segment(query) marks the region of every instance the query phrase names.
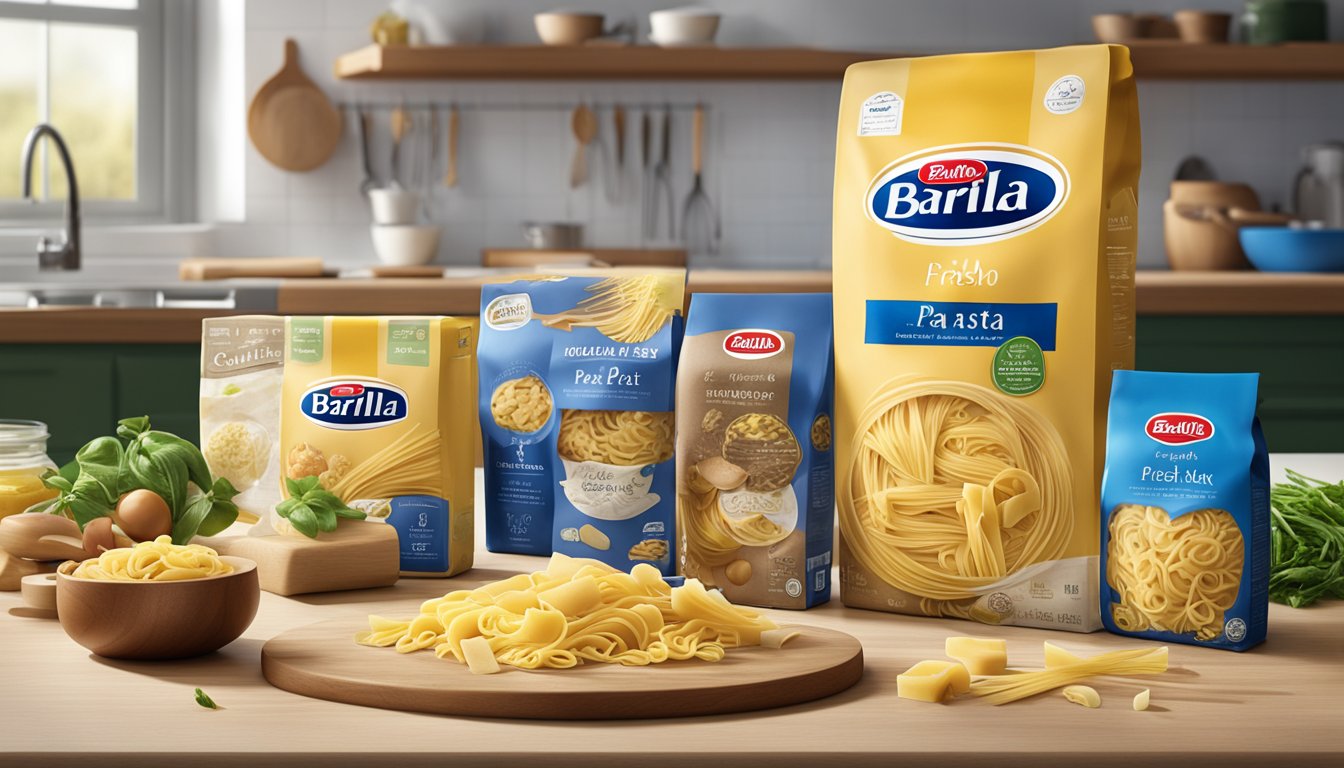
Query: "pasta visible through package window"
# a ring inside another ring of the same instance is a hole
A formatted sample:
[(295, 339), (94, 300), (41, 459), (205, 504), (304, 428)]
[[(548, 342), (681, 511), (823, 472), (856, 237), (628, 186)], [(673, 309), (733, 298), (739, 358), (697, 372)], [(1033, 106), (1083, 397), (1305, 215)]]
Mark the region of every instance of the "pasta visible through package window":
[(665, 559), (669, 553), (668, 541), (658, 539), (646, 539), (633, 546), (628, 553), (628, 559), (634, 561), (659, 561)]
[(1112, 617), (1119, 628), (1133, 633), (1153, 629), (1181, 634), (1192, 633), (1199, 640), (1211, 640), (1224, 632), (1224, 615), (1236, 602), (1241, 582), (1244, 559), (1244, 540), (1234, 519), (1226, 510), (1200, 509), (1171, 519), (1163, 508), (1138, 504), (1119, 505), (1111, 514), (1106, 578), (1120, 600), (1112, 606)]
[(505, 429), (522, 433), (532, 433), (542, 428), (549, 420), (553, 411), (553, 403), (550, 391), (538, 376), (531, 374), (503, 382), (493, 392), (490, 406), (495, 423)]
[(881, 389), (858, 419), (852, 466), (840, 475), (840, 521), (850, 555), (888, 583), (926, 599), (929, 611), (965, 618), (970, 606), (959, 602), (975, 599), (982, 589), (1031, 564), (1061, 557), (1074, 527), (1070, 508), (1071, 469), (1061, 441), (1053, 427), (1036, 413), (980, 386), (956, 381), (920, 381), (898, 378)]
[(674, 420), (672, 413), (600, 410), (594, 411), (567, 409), (562, 414), (557, 449), (562, 457), (575, 461), (589, 461), (621, 466), (637, 466), (660, 463), (672, 457)]

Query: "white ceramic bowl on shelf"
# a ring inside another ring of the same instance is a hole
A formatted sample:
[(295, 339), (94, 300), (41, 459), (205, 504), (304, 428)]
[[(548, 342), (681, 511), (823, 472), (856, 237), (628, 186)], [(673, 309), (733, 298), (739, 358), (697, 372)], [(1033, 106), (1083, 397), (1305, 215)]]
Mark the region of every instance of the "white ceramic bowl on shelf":
[(655, 11), (649, 15), (651, 29), (650, 40), (657, 45), (664, 47), (679, 47), (712, 45), (721, 19), (721, 13), (702, 7), (689, 6)]
[(441, 230), (438, 225), (385, 225), (373, 224), (370, 229), (375, 251), (381, 263), (392, 266), (417, 266), (430, 263), (436, 254)]

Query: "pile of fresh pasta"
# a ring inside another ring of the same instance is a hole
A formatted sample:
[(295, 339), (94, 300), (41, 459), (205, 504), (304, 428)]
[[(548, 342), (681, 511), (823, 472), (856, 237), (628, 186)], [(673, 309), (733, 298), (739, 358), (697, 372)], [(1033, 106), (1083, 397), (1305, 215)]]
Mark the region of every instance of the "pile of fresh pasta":
[(678, 660), (720, 661), (729, 648), (761, 645), (778, 647), (795, 634), (755, 612), (731, 604), (720, 592), (707, 590), (697, 579), (687, 579), (683, 586), (670, 587), (656, 567), (639, 563), (628, 574), (595, 560), (570, 557), (556, 553), (544, 571), (518, 575), (471, 590), (460, 590), (423, 603), (419, 615), (405, 622), (370, 616), (370, 631), (359, 633), (354, 640), (363, 645), (394, 648), (403, 653), (432, 649), (438, 658), (451, 658), (468, 665), (473, 673), (496, 673), (502, 665), (526, 669), (569, 668), (590, 662), (640, 666)]
[(177, 581), (204, 578), (232, 573), (234, 568), (219, 557), (217, 552), (211, 548), (196, 544), (174, 545), (170, 536), (162, 535), (151, 541), (140, 542), (131, 547), (104, 550), (99, 557), (82, 561), (71, 575), (76, 578), (117, 581)]

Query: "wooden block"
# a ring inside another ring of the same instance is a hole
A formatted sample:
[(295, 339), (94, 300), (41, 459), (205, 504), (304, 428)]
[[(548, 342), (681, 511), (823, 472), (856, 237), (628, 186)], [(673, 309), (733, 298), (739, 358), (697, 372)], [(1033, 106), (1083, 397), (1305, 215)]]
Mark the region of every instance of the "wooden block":
[(399, 580), (400, 550), (396, 530), (388, 524), (357, 522), (342, 524), (335, 533), (324, 533), (316, 540), (297, 535), (237, 536), (207, 538), (199, 542), (215, 549), (222, 554), (246, 558), (256, 562), (261, 590), (284, 596), (389, 586)]
[(60, 564), (60, 561), (46, 562), (27, 560), (13, 556), (0, 549), (0, 591), (20, 591), (22, 577), (42, 573), (53, 573)]

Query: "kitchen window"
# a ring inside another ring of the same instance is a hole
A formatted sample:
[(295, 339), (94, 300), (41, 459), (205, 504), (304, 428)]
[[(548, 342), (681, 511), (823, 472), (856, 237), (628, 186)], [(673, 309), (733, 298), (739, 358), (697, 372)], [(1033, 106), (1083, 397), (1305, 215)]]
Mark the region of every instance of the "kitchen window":
[(21, 199), (20, 152), (25, 135), (36, 123), (49, 122), (64, 136), (73, 157), (85, 220), (108, 223), (165, 223), (191, 217), (190, 155), (192, 110), (187, 95), (194, 68), (189, 56), (192, 4), (159, 0), (0, 0), (0, 48), (5, 63), (0, 68), (0, 219), (9, 224), (44, 224), (59, 220), (66, 195), (65, 173), (54, 147), (44, 139), (33, 164), (33, 194), (36, 204)]

